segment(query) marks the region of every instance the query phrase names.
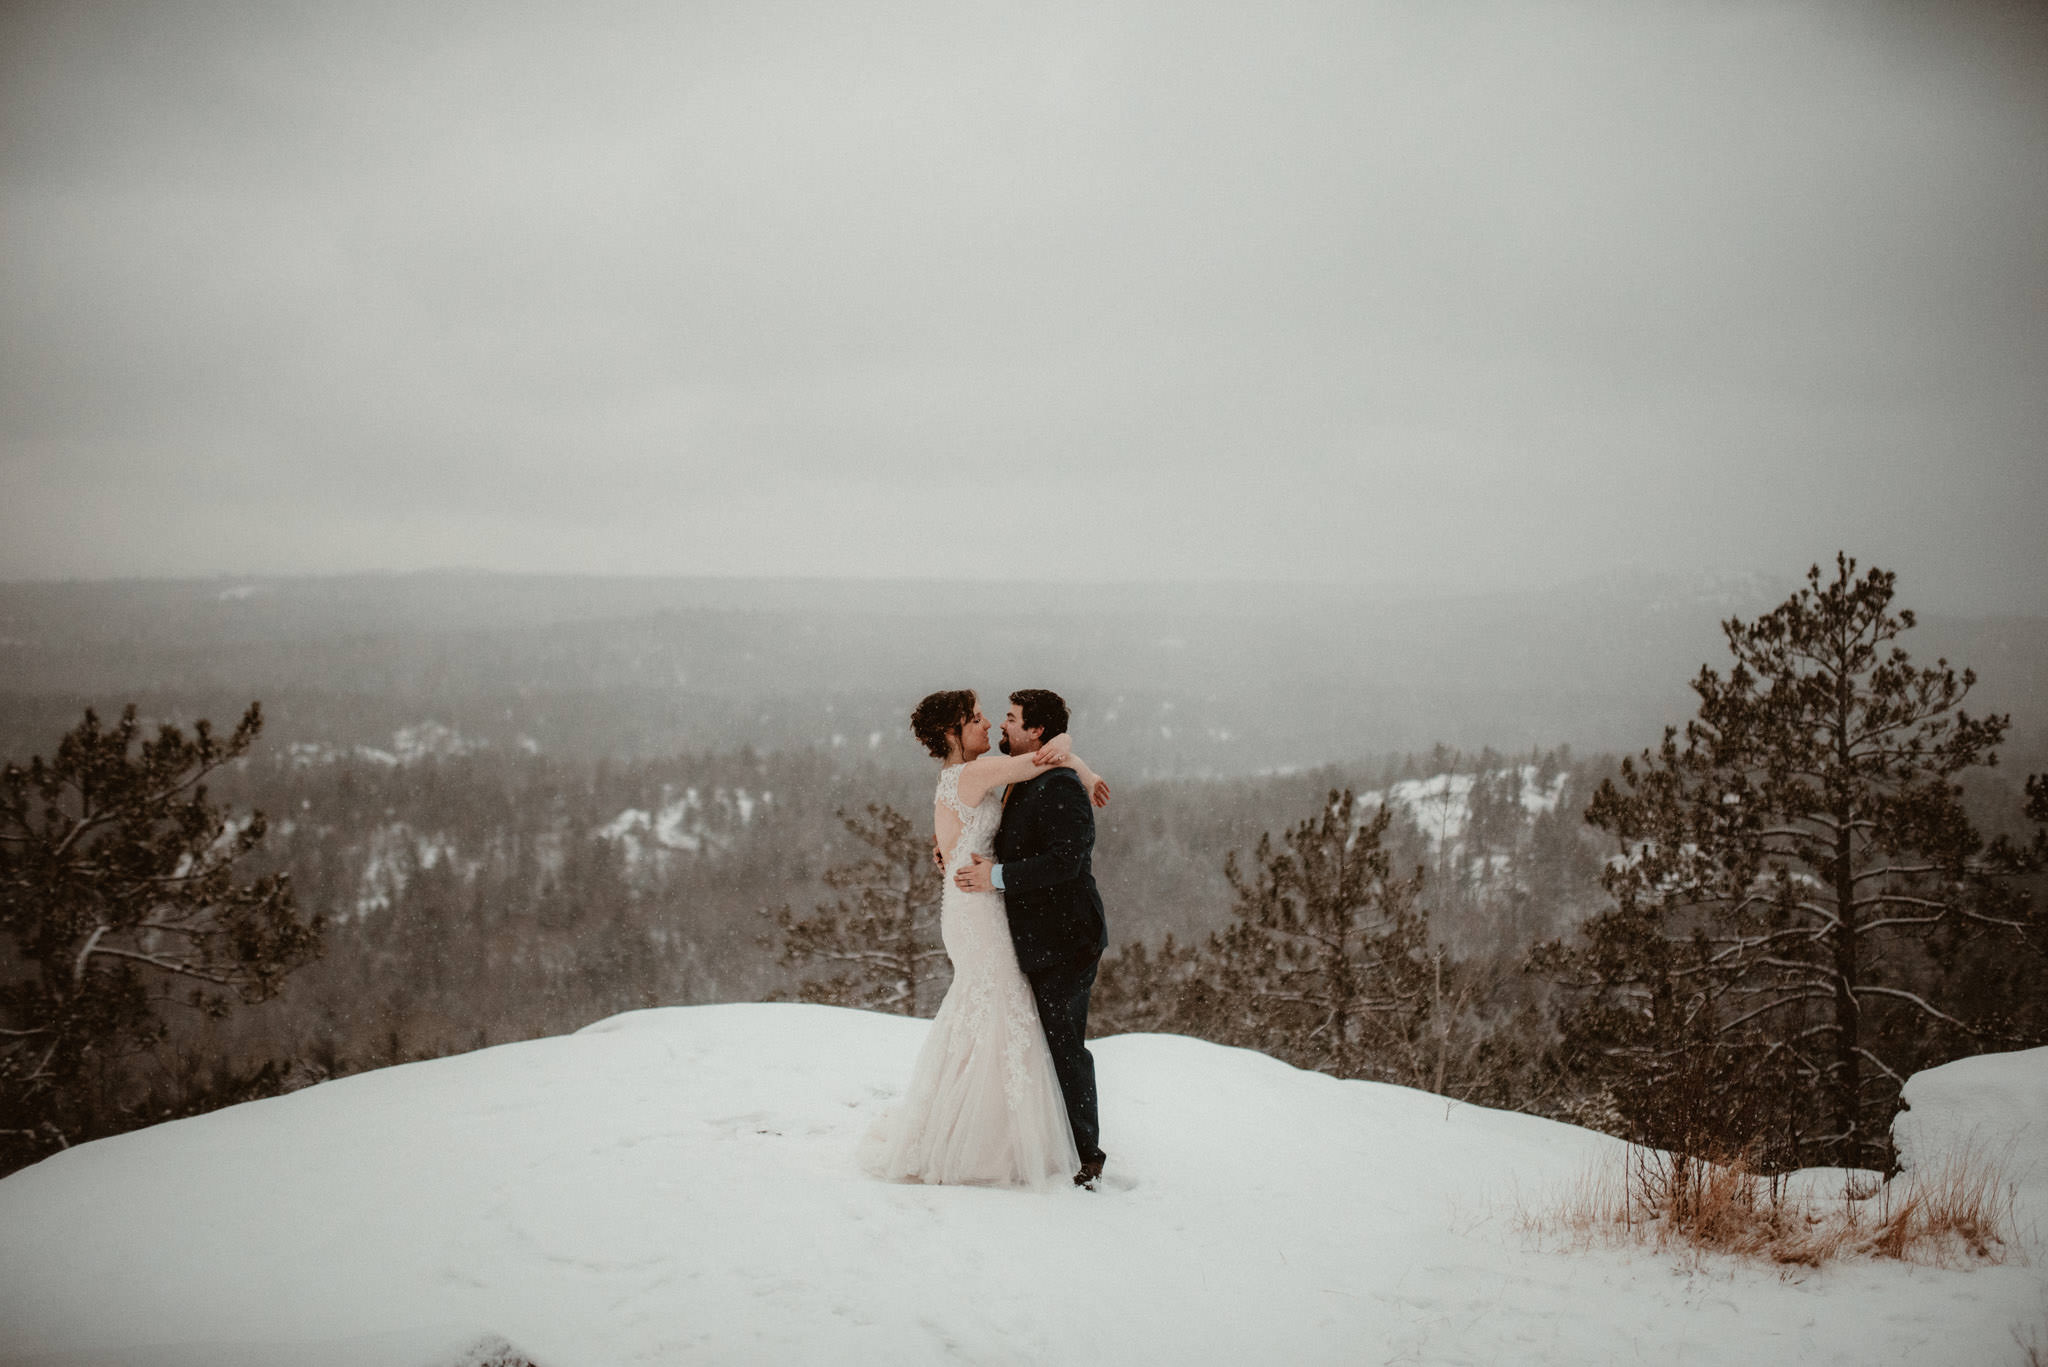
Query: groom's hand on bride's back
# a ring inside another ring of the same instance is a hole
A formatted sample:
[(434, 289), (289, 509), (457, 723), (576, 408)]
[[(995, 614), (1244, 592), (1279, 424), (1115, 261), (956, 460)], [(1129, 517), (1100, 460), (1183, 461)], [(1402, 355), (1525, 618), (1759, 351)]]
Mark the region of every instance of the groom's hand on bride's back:
[(972, 854), (968, 865), (962, 867), (955, 875), (954, 881), (956, 886), (963, 890), (973, 892), (987, 892), (993, 890), (992, 872), (993, 864), (982, 854)]

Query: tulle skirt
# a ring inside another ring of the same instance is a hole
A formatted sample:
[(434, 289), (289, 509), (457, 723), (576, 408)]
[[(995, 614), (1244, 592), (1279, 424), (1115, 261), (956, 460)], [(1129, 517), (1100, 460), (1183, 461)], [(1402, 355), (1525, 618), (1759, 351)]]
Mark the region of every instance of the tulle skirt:
[(860, 1148), (861, 1163), (871, 1174), (891, 1181), (1012, 1186), (1042, 1189), (1070, 1186), (1079, 1163), (1063, 1096), (1028, 983), (1017, 966), (999, 894), (963, 894), (949, 889), (942, 911), (942, 933), (956, 972), (921, 1048), (903, 1099), (871, 1127)]

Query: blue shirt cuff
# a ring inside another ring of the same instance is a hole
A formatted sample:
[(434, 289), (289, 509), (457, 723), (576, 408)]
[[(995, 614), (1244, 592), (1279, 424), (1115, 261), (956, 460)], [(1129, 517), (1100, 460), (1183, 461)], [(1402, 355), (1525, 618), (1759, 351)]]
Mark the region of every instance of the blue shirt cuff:
[(991, 879), (994, 888), (1000, 890), (1004, 888), (1003, 869), (1003, 864), (994, 864), (991, 870)]

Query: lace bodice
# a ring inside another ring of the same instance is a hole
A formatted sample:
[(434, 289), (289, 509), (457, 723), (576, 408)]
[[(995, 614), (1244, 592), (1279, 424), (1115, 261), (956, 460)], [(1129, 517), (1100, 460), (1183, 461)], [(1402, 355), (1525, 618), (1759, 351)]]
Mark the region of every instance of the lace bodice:
[(953, 765), (942, 770), (938, 782), (936, 801), (948, 807), (962, 822), (962, 830), (947, 862), (948, 870), (964, 865), (972, 854), (992, 856), (994, 837), (1002, 817), (1004, 788), (999, 785), (990, 789), (976, 806), (969, 808), (960, 801), (958, 793), (962, 765)]

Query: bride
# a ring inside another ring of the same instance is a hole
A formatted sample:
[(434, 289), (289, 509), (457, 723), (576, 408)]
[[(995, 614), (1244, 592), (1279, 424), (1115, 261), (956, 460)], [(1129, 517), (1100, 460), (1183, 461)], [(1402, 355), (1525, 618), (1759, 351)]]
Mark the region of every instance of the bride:
[(1031, 990), (1018, 965), (1001, 892), (967, 892), (955, 886), (952, 875), (975, 855), (990, 857), (1007, 785), (1033, 778), (1049, 766), (1072, 767), (1099, 807), (1107, 802), (1107, 786), (1076, 757), (1064, 733), (1027, 756), (990, 755), (989, 724), (971, 690), (933, 693), (914, 709), (911, 729), (942, 764), (934, 804), (934, 828), (944, 866), (940, 933), (955, 974), (932, 1023), (902, 1101), (872, 1127), (861, 1148), (867, 1169), (888, 1180), (951, 1184), (1016, 1185), (1042, 1189), (1071, 1186), (1080, 1162), (1062, 1094)]

